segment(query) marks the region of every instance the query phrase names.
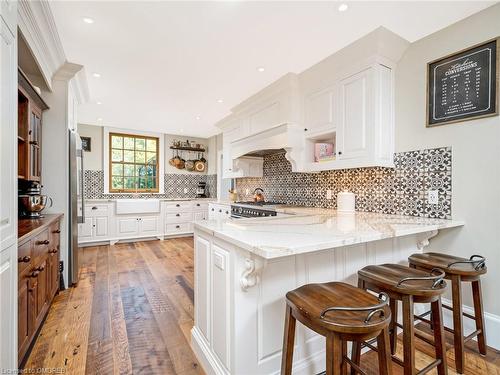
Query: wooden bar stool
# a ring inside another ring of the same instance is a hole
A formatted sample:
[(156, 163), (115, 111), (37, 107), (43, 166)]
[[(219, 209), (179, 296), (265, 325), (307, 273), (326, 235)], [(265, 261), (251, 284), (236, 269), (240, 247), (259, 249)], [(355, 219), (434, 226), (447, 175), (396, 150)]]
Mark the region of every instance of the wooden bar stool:
[[(445, 326), (445, 330), (454, 333), (455, 364), (457, 372), (463, 373), (465, 357), (464, 350), (465, 343), (477, 336), (479, 352), (485, 356), (487, 352), (484, 319), (480, 277), (487, 272), (484, 256), (474, 255), (468, 259), (445, 254), (433, 253), (425, 253), (423, 254), (413, 254), (408, 258), (410, 266), (422, 270), (428, 270), (436, 267), (444, 270), (445, 274), (445, 278), (451, 280), (452, 288), (452, 307), (443, 304), (443, 308), (453, 311), (453, 330)], [(474, 307), (474, 316), (463, 312), (461, 282), (471, 282)], [(463, 316), (475, 320), (476, 330), (466, 337), (464, 337), (463, 324)], [(429, 324), (431, 322), (423, 317), (429, 313), (415, 317)]]
[(345, 283), (335, 282), (305, 285), (286, 294), (286, 310), (281, 373), (283, 375), (290, 375), (292, 371), (294, 343), (296, 320), (300, 322), (317, 333), (326, 337), (326, 375), (347, 374), (347, 363), (351, 365), (351, 370), (355, 373), (365, 374), (359, 367), (359, 361), (355, 364), (347, 356), (347, 341), (362, 341), (376, 338), (378, 345), (379, 374), (384, 375), (392, 374), (389, 344), (388, 327), (391, 315), (388, 305), (388, 296), (381, 294), (378, 298), (365, 291)]
[[(358, 271), (358, 287), (380, 293), (382, 292), (388, 294), (390, 298), (391, 319), (390, 330), (390, 339), (391, 353), (395, 353), (397, 338), (397, 327), (403, 328), (403, 362), (393, 355), (393, 360), (404, 368), (404, 375), (423, 374), (436, 367), (439, 375), (447, 374), (446, 354), (444, 336), (444, 328), (442, 319), (441, 296), (445, 291), (446, 285), (444, 280), (445, 272), (434, 268), (430, 273), (405, 266), (396, 264), (385, 264), (383, 265), (370, 265)], [(434, 339), (432, 343), (435, 347), (436, 360), (418, 372), (415, 367), (415, 336), (425, 338), (414, 331), (414, 303), (431, 303), (433, 315)], [(353, 361), (358, 364), (362, 346), (355, 343), (353, 347)], [(397, 301), (402, 301), (403, 325), (397, 324)], [(363, 345), (369, 346), (365, 342)]]

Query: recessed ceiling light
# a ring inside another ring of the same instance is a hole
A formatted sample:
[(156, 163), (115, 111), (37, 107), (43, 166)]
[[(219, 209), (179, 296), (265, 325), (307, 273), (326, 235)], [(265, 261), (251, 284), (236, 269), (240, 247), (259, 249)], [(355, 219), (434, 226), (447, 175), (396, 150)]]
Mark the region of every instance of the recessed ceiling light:
[(347, 10), (348, 9), (348, 5), (344, 3), (343, 2), (340, 6), (339, 4), (338, 10), (339, 12), (343, 12)]
[(96, 72), (95, 71), (92, 75), (94, 76), (92, 77), (99, 78), (101, 77), (101, 74)]
[(97, 122), (102, 122), (103, 119), (100, 117), (98, 119), (97, 117)]
[(96, 103), (97, 105), (101, 105), (103, 103), (101, 101), (97, 101)]
[(223, 103), (223, 99), (219, 99), (218, 98), (217, 103)]
[(195, 118), (196, 120), (200, 120), (202, 118), (200, 116), (196, 116)]
[(260, 72), (264, 72), (265, 70), (265, 68), (261, 66), (259, 67), (257, 67), (257, 71)]
[(85, 17), (84, 16), (83, 21), (88, 24), (93, 24), (94, 22), (95, 21), (91, 18), (89, 17)]

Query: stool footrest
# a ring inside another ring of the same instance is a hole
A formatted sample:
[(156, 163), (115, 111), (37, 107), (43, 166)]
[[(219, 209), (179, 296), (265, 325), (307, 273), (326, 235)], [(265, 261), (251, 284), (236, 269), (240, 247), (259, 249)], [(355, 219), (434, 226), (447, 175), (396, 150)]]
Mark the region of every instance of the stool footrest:
[[(462, 315), (472, 320), (476, 320), (476, 317), (473, 315), (469, 314), (465, 312), (462, 312)], [(453, 311), (453, 307), (445, 304), (442, 304), (442, 307), (448, 310)]]
[(468, 342), (469, 341), (480, 334), (481, 332), (482, 334), (482, 330), (480, 329), (478, 329), (476, 330), (464, 338), (464, 343)]
[(442, 363), (442, 361), (441, 359), (437, 359), (428, 365), (424, 368), (418, 371), (417, 374), (418, 375), (426, 374), (426, 373), (435, 368)]
[(353, 370), (357, 373), (363, 375), (367, 375), (360, 367), (349, 358), (346, 356), (342, 358), (351, 366), (351, 370)]

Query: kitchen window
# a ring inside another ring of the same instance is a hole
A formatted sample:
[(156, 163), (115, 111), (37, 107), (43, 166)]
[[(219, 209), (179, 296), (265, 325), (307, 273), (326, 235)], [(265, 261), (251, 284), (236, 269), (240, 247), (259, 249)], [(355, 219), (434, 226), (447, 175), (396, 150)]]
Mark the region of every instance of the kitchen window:
[(160, 139), (156, 137), (109, 132), (109, 192), (114, 193), (159, 193), (159, 153)]

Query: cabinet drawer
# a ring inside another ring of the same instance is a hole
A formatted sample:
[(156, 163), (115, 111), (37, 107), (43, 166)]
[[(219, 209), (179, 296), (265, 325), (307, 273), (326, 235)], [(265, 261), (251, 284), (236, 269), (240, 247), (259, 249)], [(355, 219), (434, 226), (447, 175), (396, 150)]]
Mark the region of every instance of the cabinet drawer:
[(166, 212), (169, 213), (183, 212), (187, 210), (191, 210), (193, 204), (189, 201), (178, 201), (176, 202), (167, 202), (166, 205)]
[(54, 253), (58, 252), (60, 248), (60, 223), (59, 221), (52, 224), (49, 229), (50, 235), (50, 245), (49, 243), (50, 250), (54, 251)]
[(197, 202), (193, 202), (193, 211), (207, 211), (208, 209), (208, 203)]
[(18, 274), (21, 275), (25, 269), (31, 266), (32, 262), (32, 241), (28, 241), (18, 247)]
[(40, 258), (48, 254), (49, 246), (50, 246), (49, 231), (50, 230), (46, 229), (45, 230), (35, 237), (33, 239), (33, 258), (36, 259)]
[(167, 224), (176, 223), (188, 223), (193, 221), (193, 214), (190, 212), (179, 212), (175, 213), (167, 213), (166, 218), (166, 220)]
[(178, 223), (176, 224), (167, 224), (166, 227), (166, 233), (167, 235), (178, 234), (188, 233), (192, 232), (191, 223)]
[(88, 216), (96, 216), (94, 215), (104, 216), (108, 215), (109, 208), (108, 205), (102, 204), (95, 204), (91, 205), (86, 205), (85, 208), (85, 215)]

